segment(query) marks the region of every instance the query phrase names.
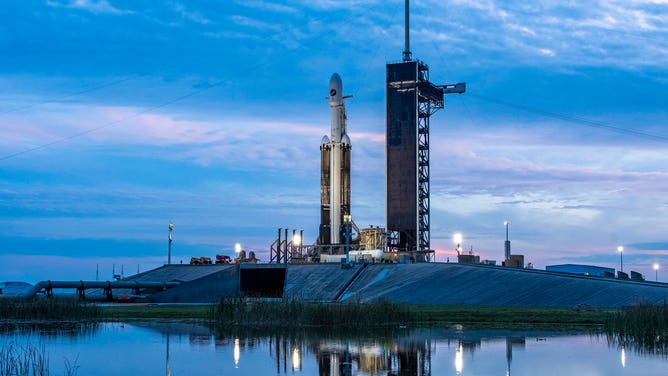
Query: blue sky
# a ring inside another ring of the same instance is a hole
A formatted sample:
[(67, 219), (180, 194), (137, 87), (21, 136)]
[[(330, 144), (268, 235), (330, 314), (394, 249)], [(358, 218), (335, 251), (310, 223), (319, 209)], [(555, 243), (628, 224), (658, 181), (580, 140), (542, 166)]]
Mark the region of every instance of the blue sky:
[[(191, 256), (231, 254), (236, 241), (265, 259), (278, 227), (304, 229), (307, 243), (315, 240), (319, 217), (319, 147), (321, 137), (329, 132), (328, 81), (333, 72), (341, 74), (348, 100), (348, 128), (353, 143), (352, 213), (359, 226), (384, 225), (384, 64), (400, 60), (403, 47), (403, 1), (290, 0), (284, 1), (226, 1), (8, 0), (0, 10), (0, 268), (0, 280), (93, 279), (98, 264), (102, 279), (110, 276), (113, 263), (129, 274), (165, 263), (168, 222), (175, 222), (173, 258), (187, 262)], [(484, 260), (502, 258), (505, 220), (509, 220), (513, 250), (540, 269), (549, 264), (573, 262), (619, 267), (618, 245), (624, 245), (624, 267), (653, 276), (652, 263), (659, 262), (668, 277), (668, 108), (668, 1), (657, 0), (565, 2), (559, 1), (416, 1), (412, 3), (411, 44), (412, 54), (430, 65), (431, 80), (438, 84), (468, 82), (467, 94), (446, 97), (446, 108), (431, 118), (432, 242), (440, 261), (453, 256), (452, 233), (463, 232), (465, 249), (472, 247)]]

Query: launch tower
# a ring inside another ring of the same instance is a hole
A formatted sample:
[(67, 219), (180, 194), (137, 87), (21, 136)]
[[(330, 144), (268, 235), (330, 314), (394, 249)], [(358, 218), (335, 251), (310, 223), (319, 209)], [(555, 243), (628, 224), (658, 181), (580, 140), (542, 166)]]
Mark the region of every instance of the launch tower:
[(405, 48), (402, 62), (386, 64), (386, 201), (387, 215), (388, 247), (390, 251), (410, 253), (416, 262), (427, 262), (432, 260), (433, 252), (430, 247), (430, 180), (429, 137), (430, 117), (438, 110), (444, 107), (444, 94), (465, 92), (465, 83), (449, 85), (435, 85), (429, 81), (429, 67), (424, 62), (412, 58), (410, 50), (409, 27), (409, 0), (405, 0)]

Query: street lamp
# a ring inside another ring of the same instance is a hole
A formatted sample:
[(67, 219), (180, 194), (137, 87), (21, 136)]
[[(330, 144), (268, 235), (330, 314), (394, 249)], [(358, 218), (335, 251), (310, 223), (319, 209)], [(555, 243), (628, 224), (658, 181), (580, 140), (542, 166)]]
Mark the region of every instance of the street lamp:
[(618, 245), (617, 250), (620, 254), (620, 271), (623, 272), (623, 254), (624, 248), (621, 246), (619, 246)]
[(461, 233), (455, 233), (453, 236), (453, 243), (457, 245), (456, 246), (457, 253), (459, 256), (461, 249), (461, 244), (463, 240), (463, 237)]
[(172, 238), (172, 234), (174, 226), (170, 221), (169, 226), (168, 245), (168, 265), (171, 264), (171, 252)]
[(658, 276), (659, 264), (654, 262), (653, 267), (655, 271), (655, 281), (658, 282)]
[(345, 214), (343, 217), (344, 233), (345, 241), (346, 263), (346, 265), (349, 265), (350, 260), (349, 259), (350, 245), (352, 228), (352, 218), (350, 214)]
[(240, 243), (236, 243), (234, 249), (235, 247), (235, 253), (238, 254), (240, 253), (242, 249)]
[(505, 220), (504, 224), (506, 232), (506, 239), (504, 243), (504, 251), (505, 261), (508, 262), (510, 258), (511, 252), (511, 244), (509, 240), (509, 222)]

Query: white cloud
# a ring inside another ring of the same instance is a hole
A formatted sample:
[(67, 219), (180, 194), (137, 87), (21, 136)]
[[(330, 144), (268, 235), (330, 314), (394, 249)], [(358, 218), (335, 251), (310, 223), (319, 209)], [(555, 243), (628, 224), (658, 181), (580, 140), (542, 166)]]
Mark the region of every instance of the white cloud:
[(553, 57), (556, 55), (555, 52), (549, 49), (542, 48), (538, 50), (543, 55)]
[(106, 0), (73, 0), (65, 2), (61, 2), (56, 0), (47, 0), (46, 4), (53, 7), (62, 7), (85, 10), (97, 14), (114, 14), (118, 15), (123, 14), (130, 14), (134, 13), (133, 11), (121, 9), (113, 6)]
[(184, 18), (197, 23), (205, 25), (211, 23), (211, 21), (205, 17), (200, 13), (195, 11), (190, 11), (186, 9), (185, 5), (177, 3), (173, 4), (174, 10)]
[(299, 9), (295, 7), (273, 2), (268, 1), (254, 0), (250, 1), (246, 0), (239, 1), (235, 1), (240, 5), (256, 9), (263, 11), (270, 11), (280, 13), (292, 14), (299, 13)]

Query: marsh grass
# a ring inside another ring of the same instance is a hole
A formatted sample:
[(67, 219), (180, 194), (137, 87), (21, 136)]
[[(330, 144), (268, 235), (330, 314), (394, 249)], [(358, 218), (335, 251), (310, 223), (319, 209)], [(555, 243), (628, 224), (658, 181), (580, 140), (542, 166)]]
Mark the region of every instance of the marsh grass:
[(93, 304), (80, 302), (78, 298), (62, 297), (52, 297), (48, 298), (36, 298), (32, 299), (10, 298), (0, 298), (0, 320), (31, 321), (54, 320), (75, 321), (79, 322), (84, 321), (92, 321), (97, 320), (100, 316), (100, 309)]
[(630, 347), (635, 349), (642, 353), (658, 353), (668, 355), (668, 307), (664, 301), (664, 305), (659, 305), (643, 304), (623, 309), (609, 315), (608, 319), (605, 324), (605, 331), (609, 339), (620, 346)]
[(11, 343), (0, 348), (0, 376), (43, 376), (49, 374), (49, 359), (44, 346), (38, 347), (29, 344), (22, 346), (15, 343)]
[(312, 326), (310, 327), (342, 327), (355, 328), (400, 325), (410, 321), (412, 316), (408, 307), (384, 301), (380, 301), (372, 303), (338, 303), (306, 302), (288, 299), (272, 300), (252, 300), (241, 297), (234, 297), (230, 298), (222, 298), (218, 304), (212, 311), (213, 319), (216, 324), (225, 326), (229, 325), (279, 328)]

